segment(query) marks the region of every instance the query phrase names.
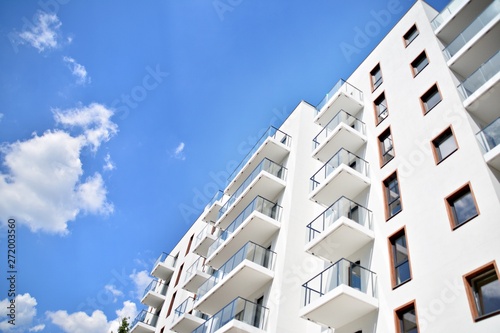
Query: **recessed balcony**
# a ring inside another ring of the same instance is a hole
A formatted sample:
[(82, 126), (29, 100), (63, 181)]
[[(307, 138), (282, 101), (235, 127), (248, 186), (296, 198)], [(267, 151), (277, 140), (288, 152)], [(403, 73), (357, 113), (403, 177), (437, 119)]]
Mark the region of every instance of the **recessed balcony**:
[(500, 2), (494, 0), (473, 22), (444, 49), (445, 56), (448, 60), (448, 66), (463, 77), (467, 77), (481, 64), (497, 52), (500, 46), (500, 26), (498, 23), (500, 20)]
[(145, 289), (141, 302), (146, 305), (156, 308), (160, 308), (164, 302), (166, 297), (165, 297), (168, 287), (169, 286), (156, 279), (151, 281), (151, 282)]
[(217, 191), (205, 208), (204, 212), (201, 215), (201, 219), (206, 222), (209, 223), (214, 223), (218, 217), (219, 211), (222, 206), (222, 200), (224, 196), (224, 192), (221, 190)]
[(303, 286), (303, 308), (299, 310), (299, 315), (303, 318), (334, 329), (340, 328), (364, 316), (378, 308), (378, 301), (375, 297), (376, 274), (356, 263), (351, 262), (345, 259), (341, 259), (307, 282)]
[(247, 178), (228, 200), (220, 210), (219, 217), (215, 225), (221, 229), (225, 229), (257, 195), (268, 198), (274, 198), (285, 188), (286, 184), (287, 169), (284, 167), (266, 158), (261, 161)]
[(205, 259), (200, 256), (186, 271), (185, 278), (183, 286), (183, 289), (195, 293), (202, 284), (211, 277), (209, 266), (204, 264)]
[(158, 258), (155, 263), (152, 270), (151, 275), (163, 280), (167, 283), (171, 278), (175, 269), (176, 258), (163, 252)]
[(262, 243), (268, 240), (280, 227), (281, 206), (264, 198), (257, 196), (224, 231), (210, 247), (208, 251), (207, 264), (217, 269), (225, 262), (240, 248), (250, 240), (256, 243)]
[(335, 262), (345, 257), (348, 257), (375, 239), (372, 229), (372, 214), (370, 210), (344, 197), (342, 197), (328, 208), (313, 221), (307, 225), (307, 242), (304, 250), (310, 253), (331, 262)]
[(467, 110), (485, 123), (489, 123), (495, 120), (500, 114), (498, 106), (500, 105), (500, 51), (482, 65), (463, 82), (457, 87), (464, 101), (464, 106)]
[(193, 252), (199, 255), (199, 256), (206, 257), (208, 252), (209, 248), (217, 238), (218, 230), (212, 224), (208, 224), (197, 234), (193, 248)]
[(158, 319), (158, 315), (152, 313), (145, 310), (142, 310), (136, 317), (132, 323), (130, 333), (154, 333)]
[(220, 333), (224, 332), (239, 333), (252, 333), (265, 332), (269, 310), (265, 307), (240, 297), (238, 297), (227, 305), (192, 332), (193, 333)]
[(275, 259), (275, 253), (272, 251), (254, 243), (249, 242), (230, 258), (221, 268), (214, 272), (212, 277), (207, 280), (197, 291), (197, 301), (195, 305), (196, 309), (208, 314), (214, 314), (218, 311), (226, 304), (238, 296), (245, 297), (249, 297), (268, 283), (271, 282), (274, 276), (273, 270)]
[(356, 115), (364, 106), (363, 97), (363, 93), (358, 89), (347, 82), (341, 79), (334, 86), (316, 107), (317, 111), (317, 114), (314, 120), (315, 123), (321, 126), (326, 126), (339, 110), (344, 110), (352, 115)]
[(206, 322), (208, 316), (194, 309), (194, 299), (191, 297), (189, 297), (175, 309), (171, 328), (170, 330), (175, 332), (182, 333), (190, 333), (198, 327)]
[(344, 149), (341, 149), (316, 172), (311, 178), (311, 185), (312, 189), (309, 198), (314, 201), (325, 206), (329, 206), (343, 196), (354, 198), (371, 184), (368, 176), (369, 164), (365, 160), (354, 154)]
[(342, 148), (355, 152), (365, 144), (367, 140), (365, 134), (365, 125), (362, 121), (341, 109), (333, 118), (321, 131), (313, 140), (313, 157), (324, 162), (328, 160), (332, 155)]
[(484, 158), (487, 163), (494, 168), (500, 171), (500, 118), (498, 118), (490, 124), (476, 135), (484, 153)]
[(254, 166), (259, 164), (266, 158), (273, 161), (281, 161), (290, 153), (291, 137), (287, 134), (276, 128), (271, 126), (261, 137), (229, 177), (227, 186), (225, 192), (229, 195), (233, 195), (254, 169)]

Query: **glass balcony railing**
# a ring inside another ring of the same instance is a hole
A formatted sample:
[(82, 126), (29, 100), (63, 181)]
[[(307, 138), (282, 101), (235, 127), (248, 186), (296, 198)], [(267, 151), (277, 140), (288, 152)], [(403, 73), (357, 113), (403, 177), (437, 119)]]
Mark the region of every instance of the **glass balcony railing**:
[(463, 82), (457, 87), (462, 96), (464, 100), (470, 96), (482, 86), (489, 80), (499, 72), (500, 68), (500, 51), (483, 64)]
[(167, 266), (175, 267), (176, 261), (177, 259), (174, 257), (164, 252), (162, 252), (162, 253), (157, 259), (153, 267), (156, 267), (160, 262), (164, 262)]
[(209, 248), (208, 253), (209, 258), (235, 231), (255, 210), (278, 221), (280, 220), (281, 206), (268, 200), (263, 198), (264, 197), (257, 196), (243, 211), (221, 234)]
[(140, 322), (141, 322), (155, 328), (158, 320), (158, 315), (155, 314), (147, 311), (148, 310), (142, 310), (136, 317), (132, 323), (131, 328), (133, 328)]
[(291, 137), (287, 134), (272, 126), (270, 126), (260, 138), (257, 142), (239, 164), (228, 178), (228, 185), (235, 178), (238, 173), (245, 165), (251, 158), (260, 147), (266, 140), (267, 138), (271, 138), (275, 139), (280, 142), (284, 145), (289, 147), (291, 143)]
[(225, 263), (220, 268), (214, 272), (212, 276), (200, 286), (197, 292), (197, 298), (200, 299), (220, 281), (225, 277), (237, 266), (245, 260), (248, 260), (266, 268), (270, 269), (274, 266), (275, 254), (274, 252), (252, 242), (248, 242), (235, 254)]
[(194, 244), (193, 248), (195, 248), (209, 235), (213, 235), (216, 231), (213, 230), (213, 226), (210, 224), (206, 224), (206, 225), (197, 235)]
[(432, 20), (431, 24), (434, 30), (435, 30), (445, 21), (456, 14), (459, 9), (466, 3), (470, 0), (453, 0)]
[(331, 173), (341, 165), (344, 164), (348, 166), (357, 171), (363, 175), (368, 176), (368, 162), (354, 154), (342, 148), (329, 160), (324, 164), (322, 168), (315, 173), (311, 178), (312, 190), (316, 189), (319, 185), (325, 181)]
[(477, 138), (484, 152), (487, 152), (493, 149), (500, 144), (500, 118), (498, 118), (491, 123), (485, 128), (483, 130), (476, 134), (476, 138)]
[(206, 258), (200, 257), (186, 270), (185, 278), (184, 276), (184, 281), (188, 281), (192, 276), (196, 274), (196, 272), (205, 272), (208, 274), (212, 274), (210, 266), (205, 266), (204, 263), (204, 259)]
[(145, 289), (144, 294), (143, 292), (143, 297), (147, 295), (148, 292), (153, 291), (151, 292), (156, 292), (164, 296), (166, 295), (166, 293), (168, 286), (155, 279), (150, 282), (150, 283)]
[(337, 126), (341, 123), (343, 123), (355, 129), (362, 134), (365, 134), (365, 125), (362, 121), (343, 110), (340, 110), (334, 117), (322, 130), (313, 140), (313, 150), (326, 141), (326, 140)]
[(206, 207), (208, 208), (212, 206), (215, 202), (219, 200), (223, 197), (224, 193), (222, 190), (218, 190), (211, 199), (209, 203), (208, 203)]
[(500, 1), (494, 0), (471, 24), (446, 47), (443, 51), (447, 59), (451, 58), (466, 44), (483, 28), (495, 18), (500, 12)]
[(357, 263), (352, 262), (346, 259), (341, 259), (317, 275), (307, 282), (303, 284), (303, 307), (319, 299), (324, 295), (341, 285), (345, 285), (362, 292), (370, 296), (375, 297), (375, 282), (376, 274)]
[(174, 318), (173, 320), (174, 322), (180, 317), (186, 313), (190, 313), (195, 316), (204, 320), (205, 320), (209, 317), (207, 315), (199, 311), (193, 309), (194, 307), (194, 303), (195, 301), (193, 297), (189, 297), (175, 309), (174, 314)]
[(316, 107), (318, 114), (324, 106), (340, 91), (358, 100), (363, 101), (363, 95), (362, 91), (361, 91), (344, 80), (340, 79), (334, 86), (326, 95), (320, 102)]
[(265, 157), (246, 179), (228, 200), (220, 210), (219, 213), (219, 218), (229, 209), (236, 200), (253, 181), (260, 173), (261, 171), (265, 171), (283, 180), (286, 180), (287, 169), (281, 165), (278, 164), (266, 158)]
[(372, 214), (370, 210), (344, 197), (342, 197), (329, 207), (320, 215), (310, 223), (307, 226), (307, 241), (309, 242), (319, 235), (341, 217), (346, 217), (354, 221), (360, 225), (371, 230), (372, 228), (371, 222), (372, 220)]
[(236, 320), (250, 325), (262, 330), (265, 330), (269, 310), (265, 307), (242, 298), (239, 297), (227, 305), (204, 323), (194, 330), (192, 333), (214, 333), (232, 320)]

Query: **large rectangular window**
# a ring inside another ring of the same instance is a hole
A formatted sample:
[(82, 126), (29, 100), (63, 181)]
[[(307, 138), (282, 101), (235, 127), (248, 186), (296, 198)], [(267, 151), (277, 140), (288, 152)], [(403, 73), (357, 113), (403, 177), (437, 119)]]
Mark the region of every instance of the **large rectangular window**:
[(394, 152), (393, 141), (391, 133), (390, 128), (388, 128), (381, 133), (378, 138), (379, 144), (380, 158), (381, 162), (381, 166), (383, 166), (387, 163), (394, 158), (395, 154)]
[(457, 142), (453, 134), (451, 127), (449, 127), (445, 130), (434, 139), (432, 141), (432, 145), (434, 157), (437, 164), (438, 164), (457, 150), (458, 148)]
[(415, 24), (404, 34), (403, 38), (405, 46), (408, 46), (419, 34), (419, 32)]
[(400, 212), (402, 209), (400, 194), (399, 184), (396, 171), (393, 174), (383, 181), (384, 190), (386, 207), (386, 219), (388, 219)]
[(385, 93), (383, 93), (377, 97), (374, 102), (374, 106), (376, 114), (377, 121), (377, 125), (388, 116), (389, 112), (387, 106), (387, 102), (385, 97)]
[(389, 238), (390, 249), (391, 253), (392, 273), (392, 277), (393, 287), (396, 287), (410, 280), (411, 280), (411, 272), (409, 259), (409, 255), (406, 236), (405, 229), (403, 228)]
[(473, 318), (476, 321), (500, 314), (500, 287), (499, 274), (495, 262), (492, 262), (464, 276), (468, 299), (470, 304)]
[(468, 183), (455, 192), (450, 195), (445, 199), (448, 213), (452, 229), (459, 227), (469, 221), (475, 217), (479, 215), (479, 210), (472, 191), (470, 184)]
[(420, 99), (424, 114), (426, 114), (436, 106), (442, 99), (437, 84), (434, 84), (427, 92), (422, 95)]
[(373, 91), (377, 89), (383, 82), (382, 74), (381, 71), (380, 64), (377, 64), (372, 70), (370, 73), (371, 78), (372, 90)]
[(417, 316), (415, 307), (415, 303), (414, 301), (400, 308), (395, 311), (396, 321), (396, 333), (418, 333), (418, 327)]

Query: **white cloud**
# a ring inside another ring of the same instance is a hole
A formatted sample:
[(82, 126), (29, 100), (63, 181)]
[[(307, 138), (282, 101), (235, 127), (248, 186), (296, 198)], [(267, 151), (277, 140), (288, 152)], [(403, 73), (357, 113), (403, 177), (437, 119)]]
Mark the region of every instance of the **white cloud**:
[(176, 147), (174, 152), (173, 157), (180, 160), (185, 160), (186, 157), (185, 156), (184, 152), (185, 144), (184, 142), (180, 142), (180, 144)]
[(70, 57), (65, 56), (64, 55), (63, 60), (71, 71), (74, 76), (76, 76), (77, 80), (76, 84), (84, 85), (91, 82), (91, 78), (88, 75), (86, 68), (82, 65), (78, 63), (74, 59)]
[(114, 285), (107, 285), (103, 288), (108, 292), (114, 297), (113, 301), (115, 304), (118, 298), (118, 297), (122, 297), (124, 295), (123, 292), (117, 289), (116, 288)]
[[(0, 331), (10, 333), (25, 332), (30, 329), (37, 312), (36, 307), (37, 303), (36, 299), (28, 293), (20, 294), (15, 297), (16, 316), (15, 317), (15, 325), (9, 324), (8, 321), (10, 319), (6, 314), (7, 311), (2, 311), (2, 315), (0, 325)], [(0, 301), (0, 309), (7, 309), (10, 304), (8, 297)], [(36, 326), (32, 328), (35, 329)]]
[(1, 122), (4, 116), (4, 114), (2, 113), (0, 113), (0, 122)]
[(38, 332), (44, 330), (45, 326), (45, 324), (41, 324), (37, 325), (29, 329), (29, 332)]
[(126, 318), (129, 323), (129, 328), (132, 323), (133, 319), (134, 320), (138, 313), (137, 309), (136, 304), (130, 301), (125, 301), (123, 304), (123, 308), (116, 311), (117, 318), (111, 322), (110, 322), (109, 326), (108, 331), (117, 332), (121, 324), (122, 318)]
[(41, 231), (64, 234), (68, 232), (67, 223), (74, 220), (79, 213), (86, 213), (107, 215), (113, 212), (113, 205), (106, 200), (107, 192), (101, 175), (97, 173), (83, 180), (83, 170), (80, 155), (83, 148), (89, 145), (94, 151), (104, 141), (109, 140), (112, 135), (117, 132), (117, 126), (109, 120), (112, 112), (97, 104), (67, 111), (56, 111), (56, 118), (62, 123), (74, 126), (83, 126), (83, 135), (73, 136), (62, 130), (47, 131), (41, 136), (35, 135), (30, 139), (3, 145), (1, 151), (4, 155), (3, 163), (8, 172), (0, 174), (0, 219), (6, 222), (9, 217), (15, 216), (20, 223), (28, 226), (33, 232)]
[(105, 163), (103, 167), (103, 170), (106, 171), (111, 171), (115, 169), (116, 169), (116, 165), (114, 163), (111, 159), (109, 152), (104, 158)]
[(138, 272), (137, 273), (135, 269), (131, 275), (130, 273), (130, 277), (134, 283), (136, 287), (135, 296), (140, 299), (142, 296), (146, 287), (151, 283), (152, 279), (148, 272), (149, 271), (143, 270)]
[(34, 22), (35, 25), (31, 25), (31, 27), (19, 33), (18, 34), (21, 43), (27, 43), (36, 48), (40, 52), (41, 52), (47, 49), (53, 49), (58, 47), (58, 41), (60, 37), (60, 28), (62, 24), (56, 14), (49, 14), (45, 12), (39, 11), (36, 15)]

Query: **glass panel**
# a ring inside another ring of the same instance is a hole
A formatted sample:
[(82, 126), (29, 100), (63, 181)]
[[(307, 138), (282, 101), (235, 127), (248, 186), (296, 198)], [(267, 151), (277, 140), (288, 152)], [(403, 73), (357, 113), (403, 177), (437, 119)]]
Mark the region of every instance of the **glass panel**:
[(473, 217), (477, 215), (477, 211), (472, 194), (470, 190), (455, 199), (452, 205), (456, 226), (467, 221)]
[(471, 95), (482, 86), (489, 80), (499, 72), (500, 68), (500, 51), (488, 60), (488, 61), (483, 64), (462, 83), (458, 87), (461, 94), (464, 99)]
[(419, 34), (418, 30), (417, 30), (416, 26), (412, 26), (409, 31), (405, 34), (404, 39), (405, 37), (406, 43), (407, 45), (411, 43)]
[(439, 92), (437, 89), (437, 87), (433, 87), (431, 91), (423, 97), (423, 101), (425, 106), (426, 111), (430, 110), (434, 107), (441, 101), (441, 97)]
[(401, 332), (406, 333), (416, 333), (419, 331), (418, 330), (416, 318), (414, 307), (401, 315), (400, 318)]
[(455, 151), (457, 148), (454, 138), (450, 130), (450, 132), (446, 135), (439, 141), (437, 149), (439, 160), (441, 160), (445, 158)]
[(488, 152), (500, 144), (500, 118), (498, 118), (490, 124), (480, 132), (476, 136), (482, 147), (484, 152)]
[(347, 95), (360, 101), (364, 100), (363, 99), (363, 93), (358, 89), (347, 82), (341, 79), (334, 86), (326, 95), (320, 102), (316, 107), (318, 113), (339, 91), (343, 92)]
[(487, 274), (480, 277), (474, 284), (474, 288), (478, 305), (478, 311), (480, 315), (486, 315), (493, 312), (500, 310), (500, 283), (494, 269)]

